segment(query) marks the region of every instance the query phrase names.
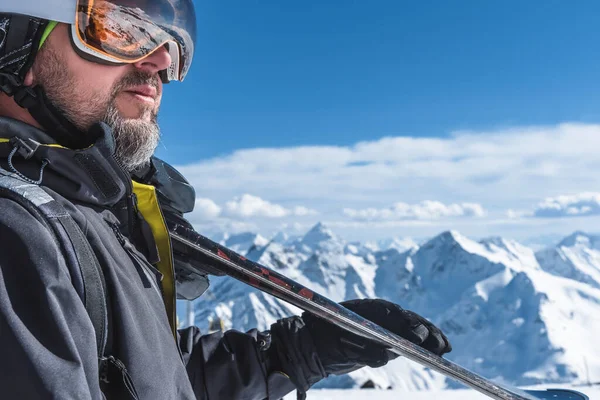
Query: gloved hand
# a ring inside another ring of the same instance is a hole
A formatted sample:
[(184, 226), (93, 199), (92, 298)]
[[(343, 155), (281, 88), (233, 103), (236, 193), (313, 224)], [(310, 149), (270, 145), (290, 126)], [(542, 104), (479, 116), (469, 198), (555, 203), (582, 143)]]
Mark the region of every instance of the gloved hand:
[[(379, 367), (384, 365), (398, 355), (367, 339), (351, 333), (306, 311), (302, 316), (282, 319), (271, 326), (272, 342), (268, 357), (274, 370), (283, 372), (288, 375), (300, 392), (305, 392), (314, 384), (330, 374), (341, 375), (366, 366)], [(360, 315), (412, 342), (440, 355), (450, 352), (452, 348), (447, 338), (439, 329), (424, 318), (413, 312), (403, 309), (398, 305), (381, 299), (350, 300), (341, 304)]]
[[(305, 312), (302, 317), (313, 338), (320, 360), (327, 374), (344, 374), (365, 366), (376, 368), (385, 365), (389, 360), (396, 359), (398, 355), (389, 351), (380, 345), (360, 336), (353, 334), (318, 317), (311, 313)], [(340, 303), (345, 307), (400, 336), (438, 355), (450, 352), (452, 348), (446, 336), (434, 325), (416, 313), (402, 308), (398, 305), (382, 299), (366, 299), (362, 300), (352, 300)]]

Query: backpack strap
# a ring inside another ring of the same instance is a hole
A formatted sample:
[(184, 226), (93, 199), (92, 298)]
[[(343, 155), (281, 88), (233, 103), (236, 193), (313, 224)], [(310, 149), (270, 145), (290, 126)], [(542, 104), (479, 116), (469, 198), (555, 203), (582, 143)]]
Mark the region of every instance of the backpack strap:
[(84, 305), (94, 327), (96, 334), (96, 343), (99, 357), (104, 358), (108, 337), (108, 323), (109, 317), (107, 301), (107, 295), (105, 279), (100, 265), (87, 239), (77, 224), (69, 214), (56, 216), (56, 220), (64, 230), (66, 237), (58, 240), (64, 241), (69, 240), (80, 270), (84, 289)]
[(106, 286), (103, 271), (87, 239), (79, 227), (65, 209), (39, 186), (24, 181), (14, 174), (0, 168), (0, 197), (6, 197), (20, 204), (42, 223), (47, 226), (54, 235), (63, 252), (72, 277), (72, 282), (84, 304), (93, 325), (96, 335), (96, 342), (99, 360), (104, 359), (108, 333), (108, 307)]

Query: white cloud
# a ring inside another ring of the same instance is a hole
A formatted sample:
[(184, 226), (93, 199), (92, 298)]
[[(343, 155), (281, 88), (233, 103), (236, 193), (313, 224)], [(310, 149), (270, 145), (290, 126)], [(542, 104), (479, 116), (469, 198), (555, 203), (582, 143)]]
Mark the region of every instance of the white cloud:
[(297, 206), (292, 210), (293, 215), (300, 216), (305, 216), (318, 215), (318, 212), (315, 210), (313, 210), (303, 206)]
[(455, 217), (482, 217), (486, 214), (481, 204), (470, 203), (454, 204), (446, 205), (438, 201), (424, 201), (420, 203), (412, 205), (401, 202), (396, 203), (391, 207), (382, 209), (370, 208), (357, 210), (349, 208), (344, 208), (343, 213), (347, 216), (356, 220), (370, 221), (379, 220), (434, 220), (442, 218)]
[(211, 220), (219, 216), (221, 212), (221, 208), (213, 201), (209, 199), (205, 198), (196, 198), (195, 203), (194, 210), (192, 215), (195, 220)]
[(562, 192), (579, 192), (598, 185), (600, 178), (595, 172), (600, 166), (597, 151), (600, 147), (600, 125), (563, 124), (555, 127), (525, 128), (494, 132), (470, 133), (457, 133), (447, 138), (390, 137), (346, 147), (323, 146), (280, 148), (258, 148), (237, 151), (225, 157), (210, 159), (179, 168), (201, 193), (223, 200), (246, 193), (250, 187), (254, 195), (264, 198), (276, 196), (295, 199), (309, 207), (317, 200), (339, 203), (343, 200), (368, 203), (375, 199), (391, 204), (399, 197), (412, 204), (430, 198), (451, 204), (466, 197), (484, 205), (490, 200), (500, 203), (522, 197), (527, 189), (544, 198), (559, 183)]
[[(556, 126), (518, 127), (488, 132), (456, 132), (444, 138), (390, 137), (357, 143), (350, 146), (311, 146), (280, 148), (261, 148), (238, 150), (226, 156), (203, 160), (189, 165), (177, 167), (195, 187), (197, 192), (221, 205), (241, 194), (251, 192), (257, 199), (271, 199), (271, 206), (257, 206), (261, 211), (241, 211), (240, 197), (236, 202), (235, 215), (277, 215), (277, 218), (264, 218), (260, 225), (288, 222), (292, 224), (303, 213), (289, 205), (289, 198), (309, 209), (316, 210), (329, 221), (350, 222), (349, 216), (340, 211), (344, 207), (359, 213), (376, 204), (390, 205), (401, 199), (411, 208), (427, 199), (435, 199), (446, 207), (466, 201), (485, 207), (488, 218), (460, 218), (482, 225), (490, 218), (506, 218), (506, 210), (526, 210), (539, 199), (554, 198), (563, 193), (585, 193), (600, 187), (600, 159), (597, 154), (600, 149), (600, 125), (586, 124), (561, 124)], [(431, 231), (435, 234), (444, 218), (440, 217), (432, 224)], [(590, 213), (595, 209), (589, 204), (590, 210), (575, 207), (569, 212)], [(305, 223), (317, 218), (308, 213)], [(373, 213), (377, 216), (383, 213), (377, 207)], [(514, 220), (523, 214), (513, 211)], [(365, 230), (365, 236), (373, 236), (372, 231)], [(425, 207), (425, 216), (433, 212)], [(478, 215), (478, 211), (472, 210), (472, 215)]]
[(265, 233), (262, 227), (252, 222), (218, 218), (211, 221), (199, 221), (193, 223), (194, 229), (201, 234), (219, 242), (226, 236), (223, 234), (234, 234), (246, 232), (258, 232)]
[(316, 211), (303, 206), (297, 206), (290, 210), (278, 204), (274, 204), (259, 197), (248, 194), (245, 194), (240, 197), (227, 202), (224, 208), (224, 213), (230, 217), (237, 217), (246, 218), (253, 217), (276, 218), (280, 218), (292, 215), (295, 216), (300, 216), (317, 215)]
[(256, 217), (279, 218), (288, 215), (289, 211), (279, 205), (271, 203), (260, 198), (249, 194), (244, 194), (239, 198), (235, 198), (225, 204), (225, 211), (229, 216), (246, 218), (249, 217)]
[(555, 197), (547, 198), (537, 206), (533, 213), (534, 217), (546, 218), (567, 217), (581, 216), (600, 215), (600, 193), (596, 192), (586, 192), (573, 195), (564, 195)]

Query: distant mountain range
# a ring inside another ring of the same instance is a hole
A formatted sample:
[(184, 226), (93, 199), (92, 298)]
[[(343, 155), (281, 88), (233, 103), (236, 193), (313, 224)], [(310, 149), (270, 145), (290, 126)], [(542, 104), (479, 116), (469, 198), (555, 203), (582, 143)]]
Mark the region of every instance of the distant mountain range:
[[(420, 245), (410, 239), (394, 239), (378, 243), (347, 243), (322, 224), (317, 224), (302, 237), (292, 238), (279, 234), (270, 240), (253, 233), (224, 236), (220, 242), (253, 260), (272, 268), (337, 301), (354, 298), (375, 297), (386, 298), (429, 318), (446, 332), (455, 348), (448, 358), (487, 377), (503, 380), (519, 385), (542, 383), (581, 383), (600, 380), (600, 238), (579, 231), (562, 240), (558, 245), (536, 251), (514, 241), (497, 237), (474, 241), (454, 231), (444, 232)], [(248, 330), (252, 328), (267, 329), (276, 319), (300, 312), (296, 308), (229, 278), (213, 278), (209, 292), (195, 302), (195, 324), (205, 330), (218, 318), (226, 329)], [(425, 368), (404, 359), (399, 359), (378, 370), (363, 369), (343, 377), (330, 377), (317, 386), (344, 388), (361, 386), (369, 381), (382, 388), (392, 387), (415, 390), (455, 387), (453, 382)]]

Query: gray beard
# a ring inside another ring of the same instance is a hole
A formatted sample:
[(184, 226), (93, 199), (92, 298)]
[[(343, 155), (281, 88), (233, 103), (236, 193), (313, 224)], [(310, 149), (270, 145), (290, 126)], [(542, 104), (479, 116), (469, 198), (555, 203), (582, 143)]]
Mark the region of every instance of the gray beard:
[(150, 120), (124, 119), (119, 113), (115, 105), (111, 103), (103, 119), (106, 124), (111, 127), (115, 141), (116, 146), (114, 156), (118, 164), (127, 172), (132, 173), (147, 166), (158, 145), (160, 137), (160, 130), (157, 123), (155, 113)]

